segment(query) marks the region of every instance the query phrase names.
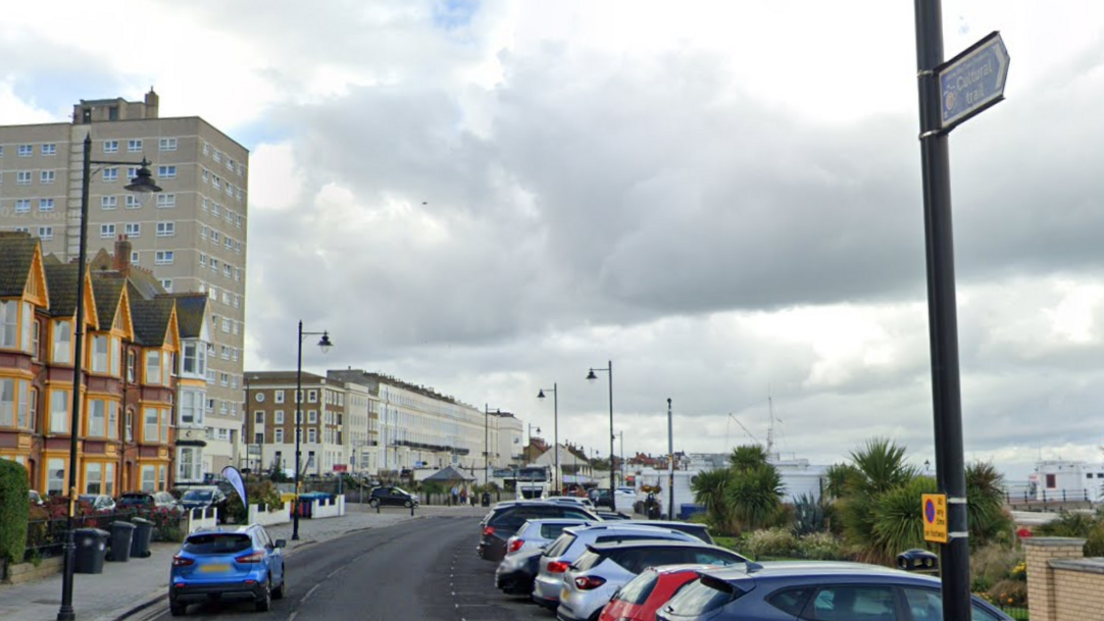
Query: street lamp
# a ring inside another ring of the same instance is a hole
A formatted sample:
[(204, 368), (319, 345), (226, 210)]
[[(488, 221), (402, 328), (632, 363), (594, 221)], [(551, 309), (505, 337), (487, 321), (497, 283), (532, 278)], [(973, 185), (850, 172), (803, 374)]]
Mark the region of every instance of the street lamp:
[[(561, 493), (562, 489), (562, 479), (560, 469), (558, 434), (558, 384), (554, 382), (553, 388), (548, 390), (553, 394), (554, 406), (554, 445), (555, 483), (555, 489), (557, 494)], [(540, 389), (536, 398), (543, 400), (545, 397), (544, 389)]]
[[(485, 469), (485, 476), (484, 485), (488, 486), (490, 482), (489, 477), (489, 414), (490, 412), (489, 407), (485, 402), (485, 449), (484, 453)], [(499, 413), (502, 411), (498, 408), (494, 412)]]
[(612, 361), (608, 361), (608, 366), (605, 368), (591, 368), (586, 379), (592, 383), (597, 380), (596, 372), (603, 372), (607, 373), (609, 382), (609, 408), (610, 430), (610, 496), (611, 510), (616, 512), (615, 484), (615, 459), (614, 442), (615, 438), (614, 431), (613, 408), (612, 371)]
[(301, 410), (302, 396), (301, 380), (302, 372), (302, 346), (304, 337), (314, 335), (322, 335), (318, 345), (324, 355), (334, 346), (329, 339), (327, 331), (319, 332), (304, 332), (303, 323), (300, 319), (298, 325), (297, 387), (296, 396), (296, 421), (295, 432), (296, 436), (295, 459), (295, 502), (293, 514), (293, 527), (292, 540), (299, 540), (299, 521), (300, 505), (299, 498), (301, 482), (300, 483), (301, 435), (302, 414)]
[[(84, 140), (81, 197), (81, 215), (79, 236), (76, 299), (76, 320), (72, 404), (69, 464), (69, 497), (64, 555), (62, 598), (57, 617), (57, 621), (73, 621), (76, 615), (72, 605), (75, 554), (74, 521), (75, 508), (78, 492), (76, 481), (78, 476), (78, 440), (81, 394), (81, 386), (83, 382), (83, 357), (85, 276), (87, 251), (87, 235), (91, 168), (92, 164), (103, 165), (133, 166), (136, 162), (104, 161), (91, 160), (92, 140), (89, 132)], [(143, 158), (135, 177), (124, 189), (143, 195), (162, 191), (154, 181), (148, 168), (149, 162)]]

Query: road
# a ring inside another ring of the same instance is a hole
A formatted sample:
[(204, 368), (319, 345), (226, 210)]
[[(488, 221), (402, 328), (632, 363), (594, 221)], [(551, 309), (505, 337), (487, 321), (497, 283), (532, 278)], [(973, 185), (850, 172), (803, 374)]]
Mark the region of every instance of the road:
[[(352, 534), (302, 548), (287, 559), (289, 593), (284, 600), (274, 600), (270, 612), (256, 614), (251, 603), (216, 603), (190, 606), (186, 619), (240, 619), (244, 621), (315, 621), (346, 620), (387, 621), (410, 620), (447, 621), (553, 620), (555, 615), (519, 598), (505, 596), (494, 587), (494, 564), (476, 557), (479, 517), (435, 517)], [(144, 617), (150, 620), (169, 621), (167, 602)]]

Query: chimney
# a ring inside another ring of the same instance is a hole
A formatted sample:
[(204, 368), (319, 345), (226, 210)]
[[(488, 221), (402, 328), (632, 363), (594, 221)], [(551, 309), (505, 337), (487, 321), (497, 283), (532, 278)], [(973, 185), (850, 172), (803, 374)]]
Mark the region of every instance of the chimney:
[(155, 92), (151, 84), (150, 92), (146, 93), (144, 98), (145, 110), (145, 114), (144, 118), (151, 119), (159, 118), (159, 96)]
[(113, 269), (118, 272), (124, 277), (129, 276), (130, 262), (130, 258), (132, 250), (132, 245), (125, 234), (118, 236), (115, 245), (115, 251), (113, 259)]

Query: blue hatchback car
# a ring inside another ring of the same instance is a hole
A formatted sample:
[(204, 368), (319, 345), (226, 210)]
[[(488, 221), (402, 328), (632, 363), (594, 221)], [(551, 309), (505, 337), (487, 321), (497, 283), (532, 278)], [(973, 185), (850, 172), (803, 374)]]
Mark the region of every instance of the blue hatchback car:
[(187, 537), (179, 553), (173, 557), (169, 590), (170, 611), (173, 616), (184, 616), (190, 603), (218, 600), (244, 599), (253, 601), (257, 611), (268, 611), (272, 598), (281, 599), (287, 591), (283, 552), (285, 540), (273, 541), (261, 525), (200, 529)]

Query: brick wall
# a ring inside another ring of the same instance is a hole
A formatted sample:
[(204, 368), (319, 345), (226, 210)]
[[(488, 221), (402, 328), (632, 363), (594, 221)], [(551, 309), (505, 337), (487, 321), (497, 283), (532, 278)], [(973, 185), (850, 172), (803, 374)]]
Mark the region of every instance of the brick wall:
[(1097, 558), (1087, 559), (1083, 558), (1084, 539), (1053, 537), (1038, 537), (1024, 540), (1026, 554), (1028, 597), (1032, 621), (1085, 621), (1104, 618), (1104, 559)]

